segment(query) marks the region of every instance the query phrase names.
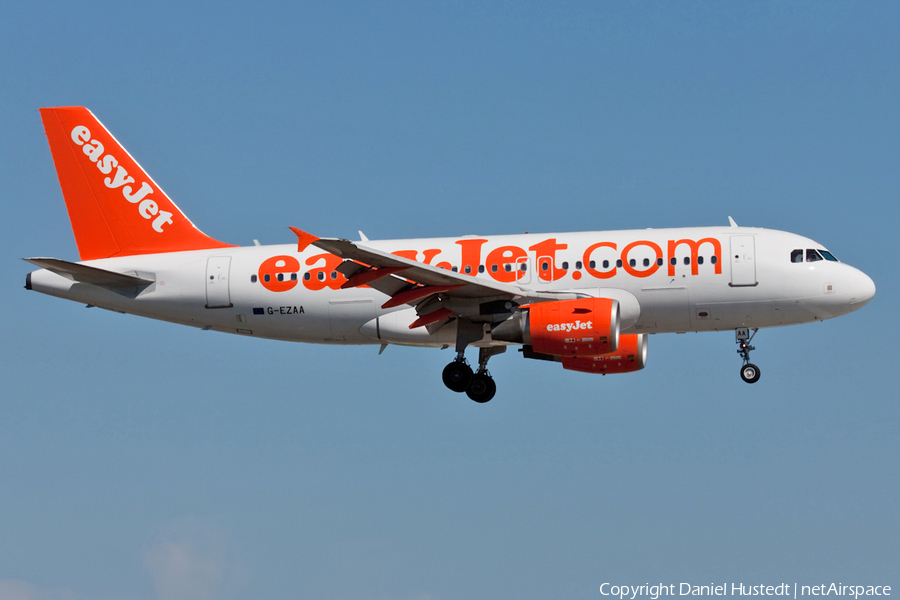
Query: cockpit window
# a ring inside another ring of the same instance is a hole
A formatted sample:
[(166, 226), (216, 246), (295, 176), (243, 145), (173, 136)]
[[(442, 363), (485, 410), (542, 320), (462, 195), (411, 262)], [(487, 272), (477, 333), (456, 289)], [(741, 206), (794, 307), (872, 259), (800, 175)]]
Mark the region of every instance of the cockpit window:
[(802, 263), (804, 259), (804, 249), (796, 249), (791, 252), (791, 263)]
[(823, 260), (822, 256), (814, 249), (806, 249), (806, 262), (814, 262)]
[(820, 249), (819, 251), (824, 258), (829, 261), (838, 262), (839, 262), (837, 258), (827, 250)]

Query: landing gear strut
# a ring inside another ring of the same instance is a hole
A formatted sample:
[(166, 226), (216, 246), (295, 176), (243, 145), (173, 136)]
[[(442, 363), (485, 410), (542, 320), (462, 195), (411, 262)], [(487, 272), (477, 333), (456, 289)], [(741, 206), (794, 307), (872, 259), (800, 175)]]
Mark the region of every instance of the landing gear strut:
[(499, 347), (479, 348), (479, 364), (478, 371), (474, 374), (466, 392), (469, 398), (478, 403), (484, 403), (490, 401), (494, 396), (496, 392), (496, 384), (488, 371), (486, 366), (488, 361), (491, 356), (504, 352), (506, 348), (504, 345)]
[(737, 352), (743, 360), (743, 365), (740, 371), (740, 375), (743, 380), (748, 383), (754, 383), (760, 379), (760, 368), (750, 362), (750, 352), (756, 348), (749, 343), (758, 331), (758, 328), (754, 329), (752, 335), (748, 328), (738, 328), (735, 330), (736, 342), (739, 346)]

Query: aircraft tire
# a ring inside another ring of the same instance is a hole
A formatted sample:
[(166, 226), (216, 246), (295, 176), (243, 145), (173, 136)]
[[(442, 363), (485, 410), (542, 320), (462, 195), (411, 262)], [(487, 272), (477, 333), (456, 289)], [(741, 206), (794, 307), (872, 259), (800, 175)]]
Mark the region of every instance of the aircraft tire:
[(461, 393), (467, 390), (473, 377), (473, 371), (468, 365), (460, 361), (455, 361), (448, 364), (444, 369), (442, 375), (442, 380), (446, 387), (455, 392)]
[(494, 396), (496, 392), (496, 384), (491, 376), (481, 373), (476, 373), (472, 378), (466, 392), (469, 398), (478, 403), (485, 403), (491, 400)]
[(760, 370), (756, 365), (749, 363), (741, 367), (740, 374), (742, 379), (747, 383), (754, 383), (758, 381), (761, 375)]

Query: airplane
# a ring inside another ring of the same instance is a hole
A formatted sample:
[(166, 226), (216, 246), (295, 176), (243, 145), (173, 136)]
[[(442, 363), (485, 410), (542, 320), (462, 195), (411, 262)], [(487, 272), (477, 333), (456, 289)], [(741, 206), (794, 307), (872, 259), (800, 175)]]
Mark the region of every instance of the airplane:
[[(441, 373), (445, 386), (482, 404), (494, 398), (496, 385), (486, 366), (490, 358), (518, 345), (523, 358), (559, 362), (564, 369), (604, 375), (639, 371), (646, 366), (649, 334), (735, 330), (743, 381), (756, 383), (761, 369), (750, 362), (751, 342), (759, 329), (820, 321), (853, 312), (874, 298), (876, 284), (862, 271), (842, 263), (820, 243), (790, 232), (738, 226), (729, 216), (729, 226), (389, 240), (322, 238), (292, 226), (297, 244), (239, 247), (213, 239), (199, 230), (86, 107), (57, 107), (40, 110), (81, 261), (75, 262), (52, 258), (24, 258), (40, 269), (26, 275), (26, 289), (106, 309), (231, 334), (308, 343), (380, 346), (379, 355), (389, 344), (454, 349), (457, 354)], [(464, 356), (469, 346), (479, 349), (475, 370)]]

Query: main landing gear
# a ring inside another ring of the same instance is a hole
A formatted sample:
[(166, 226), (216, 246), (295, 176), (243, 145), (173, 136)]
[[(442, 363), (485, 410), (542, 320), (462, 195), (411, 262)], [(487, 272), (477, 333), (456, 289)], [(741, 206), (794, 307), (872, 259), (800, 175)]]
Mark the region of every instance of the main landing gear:
[(491, 356), (504, 352), (506, 347), (499, 347), (479, 348), (479, 366), (475, 373), (464, 358), (464, 351), (460, 351), (456, 359), (445, 367), (442, 374), (443, 383), (451, 390), (458, 393), (465, 392), (469, 398), (478, 403), (485, 403), (491, 400), (496, 392), (496, 385), (486, 367), (488, 361)]
[(447, 388), (458, 393), (464, 392), (468, 387), (474, 375), (473, 371), (464, 358), (459, 357), (444, 368), (442, 375), (443, 382)]
[(760, 379), (760, 368), (750, 362), (750, 352), (756, 348), (749, 343), (758, 331), (758, 328), (754, 329), (752, 335), (748, 328), (738, 328), (735, 330), (736, 342), (739, 346), (738, 353), (743, 359), (743, 365), (740, 371), (740, 375), (743, 380), (748, 383), (754, 383)]

